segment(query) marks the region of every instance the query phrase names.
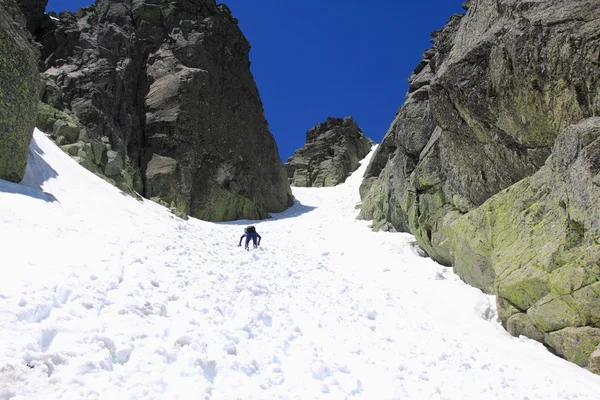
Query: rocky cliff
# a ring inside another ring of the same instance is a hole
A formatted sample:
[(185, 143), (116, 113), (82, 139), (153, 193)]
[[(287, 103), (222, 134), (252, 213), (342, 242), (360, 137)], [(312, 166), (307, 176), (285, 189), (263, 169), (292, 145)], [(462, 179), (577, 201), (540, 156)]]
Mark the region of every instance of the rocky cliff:
[(318, 124), (306, 133), (306, 141), (304, 147), (296, 151), (285, 163), (285, 168), (290, 182), (293, 186), (308, 187), (321, 187), (334, 186), (344, 182), (349, 175), (358, 168), (360, 162), (369, 152), (374, 143), (364, 135), (362, 131), (352, 117), (347, 117), (343, 119), (330, 117), (324, 122)]
[(39, 51), (33, 44), (31, 36), (25, 28), (26, 20), (16, 3), (12, 0), (0, 0), (0, 68), (0, 179), (18, 182), (23, 178), (27, 162), (28, 149), (30, 144), (35, 123), (40, 86), (40, 78), (36, 67)]
[(259, 94), (249, 68), (249, 45), (227, 7), (212, 0), (189, 1), (100, 0), (94, 5), (81, 9), (75, 14), (63, 12), (49, 26), (38, 28), (38, 39), (42, 46), (43, 76), (46, 82), (37, 125), (50, 133), (60, 145), (86, 167), (112, 181), (124, 190), (165, 202), (184, 213), (206, 220), (258, 219), (267, 217), (269, 212), (283, 212), (294, 200), (273, 138), (269, 131)]
[[(590, 355), (598, 344), (592, 292), (599, 280), (597, 251), (592, 241), (599, 218), (571, 193), (593, 196), (594, 169), (591, 155), (576, 162), (579, 152), (594, 153), (594, 120), (580, 121), (600, 114), (600, 9), (596, 0), (557, 1), (472, 0), (465, 3), (466, 15), (454, 15), (443, 29), (433, 33), (434, 46), (428, 50), (410, 78), (407, 97), (368, 168), (361, 190), (363, 201), (361, 217), (374, 220), (375, 229), (390, 223), (395, 229), (412, 232), (423, 249), (441, 263), (454, 266), (463, 279), (489, 293), (497, 293), (501, 318), (513, 334), (523, 334), (543, 342), (559, 354), (581, 365), (590, 365)], [(550, 179), (551, 171), (563, 177), (574, 176), (572, 164), (590, 179), (565, 179), (562, 186)], [(559, 166), (552, 160), (563, 159), (568, 152), (570, 161)], [(561, 313), (561, 317), (550, 316), (549, 309)], [(532, 253), (540, 255), (544, 260), (531, 257)], [(543, 168), (554, 147), (554, 154)]]
[[(581, 366), (594, 365), (590, 357), (600, 343), (600, 208), (600, 118), (590, 118), (568, 128), (557, 138), (552, 154), (540, 170), (491, 198), (478, 208), (457, 219), (445, 228), (455, 271), (467, 282), (497, 295), (499, 315), (513, 335), (524, 335), (543, 342), (559, 354)], [(595, 359), (595, 371), (600, 373), (600, 354)]]

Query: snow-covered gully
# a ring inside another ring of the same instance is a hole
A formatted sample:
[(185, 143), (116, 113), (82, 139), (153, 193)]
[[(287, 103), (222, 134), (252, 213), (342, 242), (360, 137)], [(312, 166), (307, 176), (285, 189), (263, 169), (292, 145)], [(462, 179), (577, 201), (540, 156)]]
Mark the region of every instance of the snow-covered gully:
[[(496, 320), (494, 298), (464, 284), (448, 269), (421, 255), (409, 234), (371, 232), (366, 221), (357, 221), (358, 187), (369, 157), (346, 183), (334, 188), (294, 189), (297, 205), (267, 221), (240, 221), (216, 224), (195, 220), (183, 221), (153, 202), (133, 200), (79, 166), (36, 130), (26, 177), (20, 185), (0, 181), (0, 277), (0, 399), (457, 399), (599, 399), (600, 378), (553, 355), (537, 342), (508, 335)], [(253, 223), (263, 238), (261, 248), (247, 252), (237, 245), (245, 225)]]

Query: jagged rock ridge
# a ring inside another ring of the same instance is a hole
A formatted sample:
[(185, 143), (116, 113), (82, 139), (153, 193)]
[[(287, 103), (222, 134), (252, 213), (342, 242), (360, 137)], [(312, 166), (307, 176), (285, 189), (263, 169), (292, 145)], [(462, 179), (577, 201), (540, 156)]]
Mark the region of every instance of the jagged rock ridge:
[(145, 197), (159, 199), (190, 215), (207, 220), (259, 219), (267, 217), (269, 212), (281, 212), (293, 203), (293, 199), (274, 140), (268, 129), (258, 91), (249, 68), (249, 45), (227, 7), (212, 0), (195, 1), (98, 0), (95, 5), (83, 8), (75, 14), (64, 12), (47, 29), (37, 27), (38, 39), (42, 45), (43, 76), (46, 82), (39, 122), (71, 154), (83, 165), (112, 181), (125, 190), (138, 192)]
[(358, 168), (360, 160), (368, 154), (373, 144), (371, 140), (367, 138), (352, 117), (340, 118), (333, 118), (329, 117), (326, 121), (318, 124), (306, 132), (306, 141), (304, 147), (296, 151), (285, 163), (285, 168), (291, 185), (302, 187), (321, 187), (334, 186), (344, 182), (349, 175)]
[[(597, 346), (594, 318), (576, 318), (567, 308), (584, 317), (596, 307), (589, 296), (580, 302), (564, 300), (575, 296), (575, 291), (599, 281), (600, 276), (584, 271), (596, 271), (598, 257), (581, 271), (578, 261), (593, 260), (598, 244), (589, 241), (598, 222), (596, 215), (572, 204), (575, 198), (559, 194), (559, 187), (548, 182), (536, 185), (546, 189), (523, 192), (512, 200), (503, 193), (505, 200), (489, 199), (506, 189), (517, 191), (515, 184), (539, 171), (553, 150), (561, 154), (563, 147), (555, 146), (558, 135), (571, 125), (600, 114), (600, 77), (598, 73), (600, 45), (600, 10), (596, 0), (557, 1), (472, 0), (465, 3), (467, 14), (453, 16), (443, 29), (433, 33), (434, 46), (426, 52), (409, 80), (409, 93), (367, 170), (361, 190), (363, 201), (360, 217), (374, 220), (375, 229), (390, 224), (396, 229), (413, 233), (421, 247), (440, 263), (457, 266), (456, 270), (465, 280), (487, 292), (497, 294), (500, 316), (512, 333), (523, 334), (541, 341), (558, 353), (581, 365), (595, 365), (591, 354)], [(548, 221), (554, 208), (545, 205), (544, 196), (562, 201), (566, 210), (578, 210), (579, 216), (570, 215), (575, 222), (567, 224), (564, 218), (546, 226), (547, 232), (523, 223), (528, 219), (520, 214), (525, 208), (530, 218)], [(528, 266), (527, 256), (535, 251), (554, 258), (568, 253), (567, 259)], [(520, 238), (520, 246), (504, 251), (499, 226)], [(570, 180), (561, 193), (590, 193), (584, 181)], [(548, 241), (541, 249), (535, 247), (535, 240), (525, 241), (526, 225)], [(512, 221), (518, 226), (498, 225), (488, 226), (490, 218), (500, 221), (492, 206), (502, 205), (504, 221)], [(539, 312), (540, 308), (547, 311), (549, 307), (563, 315), (560, 323), (553, 323), (549, 312)], [(576, 141), (581, 128), (572, 127), (561, 136)], [(569, 276), (579, 276), (586, 284), (565, 285)], [(546, 297), (552, 294), (562, 296), (562, 303)], [(562, 176), (568, 173), (566, 168), (553, 171)], [(486, 233), (490, 233), (481, 244), (474, 243)], [(515, 290), (528, 300), (516, 300)], [(564, 246), (578, 250), (569, 253)], [(541, 204), (529, 209), (532, 202)]]

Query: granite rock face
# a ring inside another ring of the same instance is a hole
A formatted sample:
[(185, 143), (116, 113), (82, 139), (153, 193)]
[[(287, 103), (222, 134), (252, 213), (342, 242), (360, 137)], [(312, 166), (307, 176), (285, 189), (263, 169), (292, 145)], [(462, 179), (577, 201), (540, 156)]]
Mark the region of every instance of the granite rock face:
[[(595, 316), (597, 305), (598, 253), (592, 239), (600, 219), (589, 200), (594, 198), (594, 173), (595, 120), (585, 120), (600, 114), (600, 35), (600, 9), (596, 0), (557, 1), (471, 0), (465, 3), (466, 15), (454, 15), (443, 29), (432, 34), (434, 45), (424, 53), (422, 60), (409, 79), (409, 91), (390, 128), (368, 167), (361, 190), (362, 202), (361, 218), (373, 220), (375, 229), (392, 224), (396, 230), (411, 232), (421, 247), (432, 257), (443, 264), (452, 265), (465, 281), (489, 293), (497, 294), (501, 319), (511, 333), (524, 335), (543, 342), (557, 353), (581, 365), (594, 365), (590, 356), (597, 344)], [(569, 152), (571, 161), (559, 167), (555, 162)]]
[(358, 168), (359, 162), (370, 152), (373, 142), (364, 135), (362, 131), (351, 116), (343, 119), (330, 117), (326, 121), (315, 126), (307, 132), (305, 146), (294, 153), (285, 163), (285, 167), (291, 186), (308, 187), (323, 187), (334, 186), (344, 182), (348, 176)]
[(425, 250), (440, 262), (449, 264), (451, 260), (442, 229), (448, 216), (454, 213), (463, 214), (479, 206), (490, 197), (536, 171), (543, 165), (558, 134), (566, 127), (600, 111), (600, 79), (597, 73), (599, 44), (598, 34), (600, 10), (594, 0), (522, 2), (503, 0), (474, 0), (467, 3), (468, 11), (465, 16), (454, 16), (442, 30), (434, 33), (434, 46), (426, 52), (410, 79), (410, 89), (405, 102), (369, 166), (363, 188), (362, 218), (374, 219), (376, 227), (388, 221), (398, 229), (412, 232)]
[(185, 214), (211, 221), (266, 218), (270, 212), (281, 212), (293, 203), (293, 198), (274, 140), (268, 129), (258, 91), (249, 68), (249, 45), (227, 7), (212, 0), (188, 1), (100, 0), (94, 5), (81, 9), (75, 14), (65, 12), (38, 36), (42, 46), (43, 74), (46, 84), (42, 100), (49, 106), (70, 115), (80, 129), (78, 151), (82, 164), (112, 181), (124, 190), (139, 193), (147, 198), (158, 198)]
[(26, 168), (28, 151), (32, 136), (36, 118), (40, 86), (40, 80), (37, 68), (37, 60), (39, 56), (39, 52), (32, 42), (31, 36), (26, 29), (26, 20), (14, 0), (0, 0), (0, 68), (0, 179), (18, 182), (22, 179)]
[(591, 356), (600, 342), (600, 210), (597, 206), (600, 202), (600, 118), (590, 118), (568, 128), (558, 137), (551, 156), (540, 170), (491, 198), (478, 208), (458, 218), (446, 227), (455, 272), (465, 281), (487, 292), (497, 294), (499, 315), (507, 324), (509, 332), (542, 341), (557, 353), (582, 366), (591, 365)]

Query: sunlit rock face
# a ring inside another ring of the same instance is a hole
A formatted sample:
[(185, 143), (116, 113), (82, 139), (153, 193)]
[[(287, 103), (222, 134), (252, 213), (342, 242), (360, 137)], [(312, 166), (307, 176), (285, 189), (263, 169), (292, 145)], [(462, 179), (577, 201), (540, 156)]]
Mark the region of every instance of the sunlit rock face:
[(165, 202), (185, 214), (212, 221), (267, 218), (270, 212), (284, 211), (294, 200), (273, 138), (268, 128), (259, 94), (249, 67), (249, 45), (228, 8), (211, 0), (195, 1), (123, 1), (100, 0), (95, 5), (83, 8), (74, 14), (65, 12), (37, 37), (42, 45), (43, 76), (47, 82), (42, 100), (53, 109), (67, 112), (81, 128), (77, 140), (82, 143), (75, 152), (79, 162), (127, 191)]
[[(396, 230), (411, 232), (426, 252), (440, 263), (454, 266), (463, 279), (487, 292), (498, 294), (500, 315), (512, 334), (523, 334), (545, 343), (561, 355), (581, 365), (588, 365), (590, 356), (597, 344), (596, 304), (591, 294), (598, 279), (596, 249), (592, 239), (599, 220), (593, 206), (581, 206), (582, 197), (595, 198), (594, 144), (595, 121), (585, 119), (600, 115), (600, 76), (598, 72), (600, 45), (600, 8), (595, 0), (557, 1), (472, 0), (465, 3), (466, 15), (454, 15), (444, 28), (434, 33), (434, 45), (424, 53), (422, 60), (409, 79), (410, 90), (368, 168), (361, 189), (362, 200), (361, 218), (374, 220), (374, 229), (392, 225)], [(574, 164), (558, 166), (551, 160), (562, 159), (566, 148), (577, 144), (586, 157)], [(549, 179), (549, 170), (562, 175), (588, 177), (561, 183)], [(545, 261), (530, 266), (533, 252)], [(574, 198), (563, 193), (583, 193)], [(574, 141), (568, 146), (561, 137)], [(571, 271), (578, 264), (583, 270)]]
[(304, 147), (296, 151), (285, 163), (285, 167), (291, 186), (308, 187), (323, 187), (334, 186), (344, 182), (349, 175), (359, 167), (359, 162), (369, 153), (373, 143), (363, 132), (351, 116), (343, 119), (330, 117), (324, 122), (318, 124), (306, 132), (306, 141)]

